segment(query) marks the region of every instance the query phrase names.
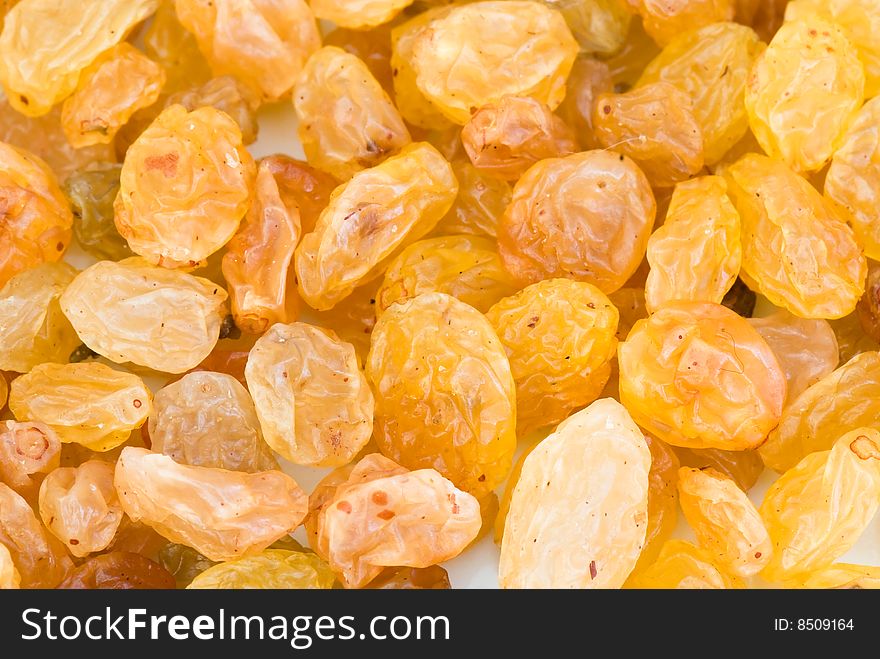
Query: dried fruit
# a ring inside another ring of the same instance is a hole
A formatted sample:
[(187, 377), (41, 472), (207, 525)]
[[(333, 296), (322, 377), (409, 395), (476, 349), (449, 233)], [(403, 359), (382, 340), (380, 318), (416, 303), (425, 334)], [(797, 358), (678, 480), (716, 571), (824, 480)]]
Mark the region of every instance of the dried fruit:
[(273, 155), (261, 159), (260, 164), (268, 169), (275, 178), (281, 198), (288, 207), (295, 203), (299, 210), (303, 233), (313, 232), (321, 212), (327, 207), (332, 193), (338, 186), (338, 181), (330, 175), (314, 168), (304, 162), (282, 155)]
[(784, 310), (780, 310), (767, 317), (749, 319), (750, 323), (766, 341), (776, 356), (785, 374), (787, 385), (787, 401), (794, 401), (801, 393), (827, 375), (834, 371), (840, 361), (837, 340), (831, 327), (827, 321), (803, 319), (797, 317)]
[(54, 588), (60, 583), (72, 565), (62, 543), (49, 533), (43, 526), (26, 500), (4, 484), (0, 482), (0, 546), (4, 546), (9, 551), (15, 568), (20, 576), (20, 584), (22, 588)]
[(859, 58), (864, 66), (866, 79), (865, 94), (868, 99), (880, 93), (880, 47), (875, 36), (880, 28), (880, 7), (872, 0), (797, 0), (788, 3), (785, 12), (786, 21), (809, 20), (817, 16), (828, 20), (843, 29), (848, 39), (857, 50)]
[(246, 389), (231, 375), (206, 371), (188, 374), (158, 391), (149, 420), (149, 432), (152, 450), (169, 456), (179, 463), (197, 466), (211, 467), (255, 473), (279, 468), (273, 453), (263, 439), (254, 405)]
[(480, 108), (509, 94), (531, 97), (556, 109), (565, 94), (565, 81), (579, 49), (562, 15), (540, 3), (520, 0), (477, 2), (455, 7), (432, 21), (414, 36), (408, 60), (416, 75), (416, 84), (424, 97), (452, 121), (463, 125), (469, 120), (472, 108)]
[(515, 404), (514, 383), (503, 347), (488, 320), (473, 308), (444, 293), (426, 293), (390, 307), (381, 317), (374, 328), (367, 364), (367, 375), (376, 395), (375, 434), (381, 452), (409, 469), (434, 468), (460, 488), (479, 498), (496, 488), (505, 478), (510, 468), (515, 448)]
[(365, 63), (373, 75), (390, 96), (394, 93), (392, 68), (390, 63), (391, 53), (391, 29), (387, 24), (367, 31), (353, 29), (339, 28), (334, 29), (324, 36), (324, 45), (338, 47), (356, 56)]
[(297, 314), (296, 296), (288, 291), (296, 286), (292, 280), (294, 251), (302, 233), (300, 213), (295, 201), (282, 193), (278, 182), (272, 172), (272, 163), (261, 162), (258, 168), (255, 197), (239, 230), (229, 243), (222, 262), (223, 275), (228, 284), (231, 306), (236, 325), (244, 332), (261, 335), (273, 323), (293, 321)]
[(830, 567), (802, 576), (793, 582), (789, 582), (786, 586), (812, 589), (880, 589), (880, 568), (875, 567), (842, 563), (835, 563)]
[(880, 258), (880, 232), (876, 218), (876, 208), (880, 195), (880, 131), (877, 127), (880, 122), (880, 97), (867, 102), (857, 114), (844, 138), (841, 146), (835, 152), (825, 180), (824, 191), (826, 196), (846, 209), (849, 214), (848, 218), (868, 257), (876, 260)]
[(293, 463), (315, 466), (340, 466), (350, 461), (368, 442), (372, 433), (374, 399), (357, 359), (354, 347), (338, 338), (333, 332), (303, 323), (295, 323), (288, 325), (275, 325), (257, 341), (250, 353), (245, 371), (249, 390), (253, 398), (266, 443)]
[(90, 460), (75, 468), (58, 468), (49, 473), (41, 484), (39, 495), (39, 513), (46, 527), (66, 545), (71, 554), (77, 557), (83, 557), (106, 548), (111, 544), (123, 517), (122, 507), (113, 484), (114, 468), (112, 464), (98, 460)]
[(517, 288), (502, 264), (493, 241), (485, 238), (466, 235), (453, 235), (421, 240), (409, 246), (389, 264), (384, 280), (376, 293), (376, 313), (380, 315), (393, 304), (429, 292), (441, 292), (449, 294), (485, 313), (498, 300), (515, 292)]
[(5, 285), (14, 275), (45, 262), (52, 262), (61, 260), (71, 240), (73, 218), (67, 201), (63, 194), (53, 173), (42, 160), (22, 149), (0, 142), (0, 234), (3, 238), (0, 248), (0, 286)]
[(411, 4), (414, 0), (312, 0), (310, 4), (317, 18), (327, 20), (345, 28), (360, 29), (371, 28), (391, 21), (398, 13)]
[(255, 174), (255, 166), (251, 157), (244, 148), (240, 129), (228, 115), (208, 106), (189, 112), (178, 104), (165, 109), (128, 150), (121, 174), (120, 190), (114, 205), (116, 226), (133, 251), (150, 261), (168, 267), (195, 266), (222, 247), (233, 236), (250, 203)]
[(256, 141), (259, 128), (256, 115), (260, 100), (252, 89), (232, 76), (221, 76), (209, 80), (202, 84), (186, 88), (167, 97), (165, 107), (177, 104), (181, 105), (191, 112), (202, 107), (212, 107), (225, 113), (232, 117), (241, 130), (243, 144), (250, 144)]
[(13, 562), (12, 557), (8, 549), (2, 544), (0, 544), (0, 590), (12, 589), (16, 589), (20, 588), (20, 584), (21, 578)]
[(454, 175), (459, 184), (458, 196), (449, 211), (439, 222), (432, 233), (438, 235), (466, 234), (496, 238), (497, 226), (501, 216), (511, 200), (511, 187), (506, 181), (486, 175), (476, 168), (466, 159), (451, 161)]
[(800, 172), (818, 171), (830, 160), (834, 152), (842, 145), (845, 133), (864, 99), (865, 75), (857, 52), (838, 26), (812, 15), (802, 20), (785, 23), (774, 36), (767, 49), (756, 61), (749, 78), (745, 99), (751, 129), (766, 154), (783, 161), (794, 170)]
[(532, 167), (515, 185), (511, 202), (501, 219), (498, 230), (499, 252), (506, 268), (521, 283), (526, 284), (556, 277), (562, 277), (591, 283), (607, 294), (619, 289), (636, 270), (644, 255), (655, 217), (656, 204), (648, 181), (633, 161), (623, 155), (597, 150), (571, 155), (566, 158), (545, 160)]
[(683, 466), (679, 472), (678, 483), (679, 500), (686, 519), (693, 530), (701, 547), (711, 554), (714, 560), (732, 574), (745, 578), (753, 576), (762, 570), (771, 559), (772, 551), (770, 538), (758, 511), (745, 494), (732, 479), (710, 468), (699, 470)]
[(279, 471), (268, 471), (254, 474), (178, 464), (169, 457), (139, 448), (127, 447), (122, 452), (116, 466), (115, 483), (124, 511), (135, 521), (142, 521), (172, 541), (189, 545), (211, 560), (224, 561), (258, 553), (298, 526), (308, 510), (308, 499), (293, 479)]
[(610, 55), (617, 52), (625, 43), (629, 29), (632, 15), (627, 8), (625, 0), (543, 0), (548, 6), (560, 11), (567, 23), (582, 52)]
[[(608, 64), (591, 58), (579, 57), (575, 62), (567, 81), (567, 93), (557, 112), (568, 125), (572, 128), (583, 150), (593, 149), (601, 147), (594, 134), (593, 121), (593, 110), (596, 98), (603, 94), (613, 92), (614, 85)], [(591, 3), (581, 3), (586, 6)]]
[(715, 165), (748, 132), (748, 116), (744, 105), (745, 89), (752, 63), (764, 48), (754, 31), (745, 26), (732, 23), (715, 23), (696, 30), (677, 35), (645, 69), (637, 84), (641, 86), (662, 81), (672, 84), (690, 97), (693, 115), (700, 127), (704, 146), (704, 160), (707, 165)]
[(0, 369), (25, 373), (43, 362), (66, 362), (71, 352), (80, 342), (70, 323), (62, 312), (59, 303), (60, 296), (77, 274), (76, 270), (65, 263), (46, 263), (20, 273), (9, 280), (0, 291)]
[(98, 361), (66, 364), (41, 364), (12, 382), (9, 401), (9, 408), (19, 420), (35, 420), (46, 424), (56, 432), (62, 442), (76, 442), (96, 451), (107, 451), (126, 441), (132, 431), (146, 422), (152, 408), (152, 395), (140, 378), (133, 374), (114, 370)]
[(647, 65), (660, 53), (660, 49), (652, 38), (647, 35), (641, 17), (636, 17), (631, 23), (630, 29), (623, 47), (615, 54), (606, 59), (616, 91), (625, 91), (635, 86)]
[(605, 148), (612, 149), (633, 159), (654, 186), (660, 188), (672, 186), (697, 174), (703, 168), (704, 160), (702, 131), (694, 115), (690, 97), (668, 82), (656, 82), (638, 87), (624, 94), (602, 94), (596, 99), (592, 121), (596, 140)]
[(698, 449), (674, 447), (682, 466), (704, 469), (710, 468), (732, 479), (744, 491), (748, 492), (755, 484), (764, 470), (764, 464), (758, 452), (754, 450), (748, 451), (729, 451), (710, 448)]
[(198, 574), (186, 588), (193, 589), (331, 589), (335, 581), (335, 575), (324, 561), (314, 554), (274, 549), (268, 549), (256, 555), (215, 565)]
[(232, 75), (253, 85), (265, 100), (270, 101), (278, 99), (290, 90), (309, 55), (320, 47), (320, 37), (314, 16), (305, 0), (175, 0), (178, 19), (196, 38), (199, 47), (216, 75)]
[(156, 11), (160, 0), (32, 0), (20, 2), (6, 15), (0, 37), (0, 81), (15, 110), (27, 115), (38, 116), (48, 113), (51, 107), (71, 94), (76, 87), (82, 71), (102, 53), (122, 41), (133, 27)]
[(853, 546), (872, 519), (880, 503), (880, 431), (868, 428), (858, 428), (844, 434), (839, 434), (830, 451), (813, 452), (782, 475), (769, 489), (760, 508), (760, 512), (773, 543), (774, 553), (771, 561), (761, 573), (769, 581), (782, 582), (806, 573), (829, 567)]
[(352, 344), (355, 348), (360, 366), (365, 367), (366, 359), (370, 346), (372, 331), (376, 321), (376, 295), (381, 280), (376, 280), (356, 289), (347, 297), (344, 304), (338, 305), (332, 309), (313, 313), (315, 325), (334, 331), (340, 339)]
[(503, 588), (613, 588), (622, 586), (635, 564), (644, 542), (647, 522), (648, 476), (651, 456), (642, 434), (622, 405), (610, 399), (603, 399), (568, 418), (528, 455), (513, 493), (504, 531), (499, 570), (499, 581)]
[(651, 465), (648, 476), (647, 521), (645, 540), (633, 573), (637, 574), (643, 569), (654, 562), (674, 531), (677, 523), (679, 498), (677, 485), (679, 478), (679, 460), (671, 446), (649, 435), (644, 436), (651, 454)]
[(784, 374), (769, 346), (748, 321), (722, 306), (710, 303), (676, 303), (667, 304), (646, 320), (639, 321), (618, 349), (621, 400), (638, 424), (662, 440), (676, 446), (738, 450), (754, 448), (761, 444), (780, 419), (786, 394)]
[(29, 421), (19, 422), (8, 420), (0, 424), (0, 481), (21, 493), (31, 487), (39, 483), (32, 475), (50, 473), (59, 466), (61, 447), (60, 441), (56, 433), (43, 423)]
[(403, 567), (387, 568), (364, 588), (373, 589), (391, 589), (395, 590), (450, 589), (451, 587), (448, 574), (444, 568), (436, 565), (423, 568)]
[(357, 464), (346, 480), (341, 480), (330, 496), (319, 506), (312, 505), (317, 537), (313, 547), (319, 555), (325, 557), (347, 588), (359, 588), (365, 586), (389, 566), (427, 567), (456, 556), (476, 537), (481, 525), (479, 504), (474, 497), (458, 489), (433, 469), (407, 470), (377, 454), (370, 454)]
[(158, 557), (158, 562), (174, 577), (177, 588), (181, 589), (185, 588), (200, 574), (217, 563), (206, 558), (193, 549), (185, 545), (168, 543), (161, 550)]
[(62, 589), (172, 589), (176, 587), (173, 576), (159, 564), (138, 554), (129, 552), (112, 552), (91, 558), (71, 571), (57, 588)]
[(465, 150), (473, 165), (482, 172), (509, 180), (516, 180), (532, 165), (546, 158), (564, 157), (578, 150), (574, 133), (548, 106), (530, 97), (516, 96), (504, 96), (499, 100), (480, 107), (470, 118), (461, 131), (461, 139)]
[(175, 6), (175, 0), (161, 0), (159, 7), (146, 30), (143, 39), (146, 53), (149, 57), (162, 65), (166, 73), (165, 91), (174, 92), (207, 82), (211, 77), (210, 67), (199, 49), (195, 36), (184, 28), (178, 18)]
[(573, 411), (590, 403), (598, 397), (609, 376), (611, 359), (616, 355), (618, 312), (607, 297), (598, 289), (590, 284), (563, 279), (551, 279), (531, 285), (514, 295), (503, 299), (489, 309), (487, 317), (505, 348), (516, 387), (517, 431), (521, 435), (534, 429), (559, 423)]
[(683, 32), (697, 29), (710, 24), (722, 21), (731, 21), (734, 17), (736, 0), (627, 0), (632, 8), (641, 15), (646, 32), (661, 46), (666, 45)]
[(449, 163), (428, 143), (415, 143), (375, 167), (358, 173), (347, 183), (335, 190), (327, 207), (321, 214), (313, 232), (305, 235), (296, 250), (295, 265), (300, 295), (309, 305), (319, 310), (330, 309), (347, 296), (357, 287), (380, 275), (388, 264), (403, 248), (427, 234), (450, 208), (459, 190)]
[(721, 303), (736, 280), (740, 270), (742, 255), (739, 214), (727, 195), (727, 183), (722, 177), (706, 176), (678, 184), (675, 188), (664, 224), (654, 232), (648, 243), (647, 258), (651, 267), (645, 286), (647, 308), (653, 311), (670, 301), (685, 301)]
[(741, 587), (740, 582), (714, 562), (709, 552), (685, 541), (675, 539), (667, 541), (654, 563), (633, 576), (628, 585), (632, 588), (641, 589), (728, 589)]
[(76, 148), (102, 143), (110, 143), (118, 131), (132, 116), (136, 111), (148, 107), (157, 101), (165, 82), (165, 73), (161, 66), (144, 55), (128, 43), (122, 43), (103, 53), (81, 73), (76, 90), (65, 100), (62, 108), (61, 123), (68, 141)]
[(866, 270), (865, 259), (852, 231), (846, 224), (844, 215), (831, 203), (822, 197), (811, 185), (780, 162), (761, 155), (750, 153), (725, 170), (730, 196), (739, 212), (742, 225), (743, 257), (741, 277), (749, 287), (767, 297), (770, 302), (804, 318), (840, 318), (853, 310), (864, 289)]
[(298, 133), (309, 163), (343, 180), (347, 180), (357, 172), (378, 164), (411, 142), (410, 134), (402, 118), (389, 97), (363, 61), (356, 56), (334, 46), (326, 46), (317, 51), (309, 58), (298, 79), (293, 95), (294, 106), (299, 120)]
[(217, 341), (225, 311), (226, 292), (208, 280), (164, 268), (151, 266), (140, 259), (133, 258), (117, 263), (102, 261), (88, 268), (77, 276), (61, 297), (61, 307), (81, 338), (92, 350), (118, 363), (130, 362), (168, 373), (182, 373), (198, 365), (211, 351)]
[(767, 466), (779, 472), (783, 472), (792, 468), (807, 455), (817, 451), (829, 450), (840, 435), (863, 426), (874, 427), (878, 424), (877, 402), (880, 398), (880, 353), (872, 351), (859, 354), (807, 389), (787, 406), (776, 428), (758, 451)]
[(113, 205), (119, 189), (121, 165), (106, 163), (97, 167), (93, 166), (86, 170), (73, 173), (64, 183), (64, 190), (71, 204), (73, 212), (73, 231), (79, 245), (88, 253), (98, 259), (120, 260), (134, 255), (126, 240), (120, 235), (115, 226)]

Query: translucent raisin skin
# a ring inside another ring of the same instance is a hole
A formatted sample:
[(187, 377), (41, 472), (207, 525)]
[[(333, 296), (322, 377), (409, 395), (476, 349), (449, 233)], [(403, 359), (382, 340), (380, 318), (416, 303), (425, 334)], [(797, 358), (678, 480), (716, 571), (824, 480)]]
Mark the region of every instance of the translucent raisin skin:
[(676, 446), (738, 450), (754, 448), (761, 444), (779, 420), (786, 395), (784, 374), (769, 346), (746, 320), (722, 306), (709, 303), (671, 303), (658, 310), (648, 319), (637, 322), (627, 339), (619, 346), (620, 390), (621, 400), (639, 424), (660, 439)]
[(839, 353), (837, 340), (831, 327), (827, 321), (819, 320), (801, 319), (781, 309), (770, 316), (749, 319), (750, 324), (761, 334), (773, 351), (785, 373), (788, 393), (788, 402), (794, 401), (802, 392), (835, 370), (839, 362)]
[(651, 457), (643, 435), (622, 406), (614, 400), (603, 399), (570, 417), (528, 455), (513, 493), (505, 525), (499, 568), (499, 582), (503, 588), (617, 588), (622, 586), (635, 564), (645, 538), (647, 518), (648, 479)]
[(461, 139), (468, 156), (475, 167), (491, 175), (509, 180), (516, 180), (533, 164), (546, 158), (564, 157), (578, 150), (573, 131), (544, 104), (532, 98), (519, 96), (504, 96), (499, 101), (483, 106), (473, 114), (462, 130)]
[(65, 263), (47, 263), (25, 271), (11, 278), (0, 291), (0, 369), (25, 373), (43, 362), (66, 362), (70, 354), (81, 342), (70, 323), (61, 311), (59, 300), (63, 292), (77, 274), (75, 269)]
[(121, 237), (115, 226), (113, 205), (119, 189), (121, 166), (115, 164), (105, 163), (73, 174), (65, 181), (64, 191), (70, 201), (73, 212), (73, 229), (78, 243), (88, 253), (98, 259), (120, 260), (133, 255), (125, 239)]
[(255, 162), (243, 147), (241, 131), (229, 116), (213, 108), (205, 107), (189, 112), (180, 105), (172, 105), (161, 113), (128, 150), (122, 170), (120, 190), (114, 206), (116, 226), (122, 236), (126, 238), (132, 250), (154, 263), (168, 267), (195, 266), (222, 247), (235, 233), (251, 199), (255, 175)]
[(510, 468), (515, 448), (515, 393), (509, 363), (497, 335), (485, 317), (473, 308), (444, 293), (426, 293), (390, 307), (377, 322), (367, 362), (367, 375), (376, 395), (376, 438), (382, 453), (411, 469), (433, 467), (459, 487), (480, 498), (504, 481)]
[[(565, 96), (565, 81), (578, 51), (578, 46), (561, 14), (537, 2), (514, 0), (513, 4), (499, 1), (478, 2), (455, 7), (432, 21), (415, 36), (409, 63), (416, 75), (416, 84), (423, 95), (451, 121), (463, 125), (469, 120), (472, 108), (478, 108), (495, 101), (507, 94), (533, 97), (555, 109)], [(492, 49), (484, 48), (485, 43), (492, 43)]]
[(365, 587), (369, 589), (416, 590), (430, 589), (434, 590), (451, 588), (449, 577), (445, 569), (437, 565), (424, 568), (388, 568)]
[(341, 180), (347, 180), (357, 172), (376, 165), (411, 142), (410, 134), (400, 114), (385, 91), (362, 60), (338, 47), (326, 46), (314, 53), (309, 59), (299, 77), (293, 95), (294, 107), (299, 118), (298, 133), (309, 163)]
[(645, 540), (632, 575), (635, 575), (656, 560), (660, 552), (675, 530), (678, 519), (678, 501), (679, 459), (671, 446), (649, 435), (644, 436), (651, 454), (651, 465), (648, 477), (647, 522)]
[[(70, 284), (61, 297), (61, 307), (81, 338), (92, 350), (118, 363), (131, 362), (167, 373), (182, 373), (196, 366), (211, 352), (219, 336), (221, 321), (226, 314), (225, 305), (226, 293), (218, 286), (207, 280), (164, 268), (150, 266), (141, 259), (133, 258), (117, 263), (102, 261), (85, 270)], [(140, 304), (141, 299), (155, 300), (160, 304)]]
[(372, 331), (376, 322), (376, 297), (381, 280), (375, 280), (370, 283), (355, 289), (352, 294), (347, 297), (344, 304), (338, 305), (330, 310), (314, 313), (315, 323), (319, 326), (335, 332), (342, 340), (352, 344), (355, 348), (360, 366), (365, 367), (366, 359), (370, 346)]
[(877, 127), (880, 122), (880, 99), (876, 98), (869, 101), (859, 110), (840, 147), (835, 152), (825, 180), (824, 189), (825, 195), (848, 210), (852, 226), (868, 257), (880, 261), (880, 229), (876, 220), (876, 207), (880, 200), (880, 131)]
[(272, 448), (287, 459), (297, 464), (334, 467), (349, 462), (369, 441), (373, 428), (374, 399), (357, 359), (354, 347), (338, 338), (333, 332), (303, 323), (294, 323), (289, 325), (275, 325), (256, 342), (248, 358), (245, 374), (265, 439)]
[(760, 510), (774, 546), (773, 559), (761, 573), (769, 581), (782, 582), (802, 574), (829, 567), (853, 546), (872, 519), (880, 503), (880, 432), (867, 428), (860, 428), (839, 436), (830, 450), (811, 453), (786, 472), (772, 485), (766, 494)]
[(336, 581), (335, 575), (324, 561), (314, 554), (276, 549), (267, 549), (259, 554), (237, 560), (220, 563), (209, 568), (197, 575), (187, 587), (189, 589), (330, 589)]
[(18, 422), (10, 420), (0, 423), (0, 481), (20, 493), (30, 496), (34, 487), (39, 484), (39, 476), (53, 471), (59, 466), (61, 446), (58, 436), (52, 429), (42, 423), (30, 421)]
[(16, 274), (45, 262), (53, 262), (61, 260), (71, 240), (73, 218), (68, 204), (54, 174), (45, 162), (25, 150), (0, 142), (0, 229), (4, 238), (0, 246), (0, 286), (4, 285)]
[(542, 0), (549, 6), (561, 12), (582, 52), (609, 55), (618, 52), (625, 42), (629, 29), (632, 16), (626, 5), (625, 0)]
[(622, 48), (606, 60), (612, 79), (612, 84), (620, 92), (634, 87), (646, 66), (660, 53), (660, 49), (655, 42), (645, 31), (641, 17), (637, 17), (631, 24), (627, 38)]
[(600, 95), (613, 92), (614, 86), (608, 63), (586, 57), (578, 57), (573, 66), (567, 82), (567, 93), (557, 111), (566, 123), (573, 129), (582, 149), (587, 150), (602, 147), (594, 135), (593, 122), (593, 110), (596, 98)]
[(432, 469), (409, 471), (379, 454), (371, 454), (334, 477), (309, 504), (312, 511), (313, 547), (319, 555), (325, 557), (346, 588), (360, 588), (366, 586), (388, 566), (403, 566), (425, 568), (458, 555), (478, 534), (481, 523), (479, 503), (474, 497), (454, 487), (451, 482)]
[(175, 578), (159, 564), (139, 554), (128, 552), (112, 552), (90, 558), (72, 570), (58, 587), (60, 589), (111, 589), (116, 590), (139, 589), (175, 589)]
[(628, 585), (636, 589), (719, 589), (742, 588), (741, 582), (715, 562), (709, 552), (688, 542), (674, 539), (665, 543), (656, 561), (634, 575)]
[(303, 232), (312, 232), (321, 213), (327, 206), (332, 193), (338, 185), (338, 181), (330, 175), (314, 168), (304, 162), (282, 155), (273, 155), (261, 159), (260, 164), (266, 167), (274, 175), (281, 198), (287, 206), (296, 205), (299, 210)]
[(870, 351), (858, 355), (808, 388), (787, 406), (778, 426), (770, 435), (767, 441), (759, 450), (762, 458), (769, 467), (779, 472), (783, 472), (794, 467), (799, 461), (809, 454), (830, 449), (835, 439), (844, 433), (863, 426), (873, 427), (877, 421), (876, 401), (880, 395), (880, 352)]
[(273, 453), (264, 441), (254, 405), (246, 389), (231, 375), (207, 371), (191, 373), (159, 390), (149, 420), (149, 433), (152, 450), (169, 455), (177, 462), (190, 465), (220, 468), (255, 473), (279, 468)]
[(48, 363), (39, 365), (13, 382), (10, 393), (9, 407), (19, 420), (35, 420), (45, 423), (57, 432), (62, 442), (76, 442), (96, 451), (104, 451), (114, 448), (126, 440), (131, 432), (145, 423), (152, 406), (152, 395), (139, 376), (114, 370), (99, 362), (83, 362), (63, 365)]
[(165, 73), (161, 66), (144, 55), (128, 43), (123, 43), (104, 53), (82, 72), (76, 91), (64, 101), (61, 118), (62, 126), (70, 143), (77, 148), (99, 143), (110, 143), (119, 129), (128, 121), (137, 110), (148, 107), (157, 101), (165, 82)]
[(694, 115), (690, 97), (668, 82), (656, 82), (639, 87), (623, 94), (603, 94), (596, 99), (593, 122), (596, 139), (605, 148), (612, 149), (633, 159), (656, 188), (669, 187), (698, 173), (703, 168), (704, 160), (702, 131)]
[(200, 51), (195, 36), (183, 26), (178, 18), (174, 0), (161, 0), (158, 8), (144, 34), (144, 50), (149, 57), (161, 64), (166, 73), (165, 91), (169, 93), (177, 92), (207, 82), (212, 76), (210, 66)]
[(710, 468), (698, 469), (683, 467), (679, 472), (678, 484), (679, 498), (685, 517), (693, 530), (701, 547), (708, 551), (718, 563), (731, 573), (744, 578), (754, 576), (764, 568), (771, 559), (772, 549), (770, 538), (758, 511), (745, 494), (732, 479)]
[(126, 514), (135, 521), (141, 521), (172, 541), (189, 545), (210, 559), (217, 561), (230, 560), (258, 553), (299, 525), (308, 510), (307, 497), (293, 479), (279, 471), (267, 471), (254, 474), (178, 464), (169, 457), (139, 448), (127, 447), (122, 452), (116, 466), (115, 485)]
[(414, 0), (312, 0), (311, 6), (317, 18), (327, 20), (345, 28), (360, 29), (370, 28), (391, 21), (398, 13), (411, 4)]
[(31, 0), (18, 4), (6, 15), (0, 35), (0, 82), (16, 111), (31, 116), (40, 116), (50, 111), (51, 107), (71, 94), (76, 87), (81, 71), (105, 51), (122, 41), (134, 26), (152, 14), (158, 7), (158, 0), (109, 0), (105, 2), (83, 2), (79, 0)]
[(764, 471), (765, 466), (757, 450), (743, 451), (729, 451), (718, 449), (694, 449), (679, 447), (675, 447), (675, 451), (682, 465), (699, 469), (710, 468), (729, 477), (744, 491), (748, 492), (755, 484)]
[(274, 323), (294, 321), (297, 314), (297, 296), (290, 290), (296, 287), (292, 280), (294, 251), (302, 234), (300, 211), (295, 201), (282, 193), (278, 181), (272, 172), (273, 164), (263, 161), (259, 165), (256, 180), (255, 197), (239, 230), (228, 244), (222, 263), (222, 271), (228, 285), (232, 312), (238, 329), (253, 334), (261, 334)]
[(82, 557), (104, 549), (110, 545), (122, 520), (123, 513), (113, 482), (114, 467), (111, 463), (95, 460), (90, 460), (75, 468), (59, 468), (51, 472), (41, 483), (39, 498), (39, 513), (46, 527), (64, 543), (73, 556)]
[(296, 250), (295, 263), (300, 295), (312, 307), (319, 310), (329, 310), (359, 286), (380, 275), (393, 257), (403, 248), (427, 234), (450, 208), (459, 189), (448, 162), (428, 143), (415, 143), (377, 166), (358, 173), (348, 182), (335, 190), (326, 209), (322, 212), (313, 231), (305, 235)]
[(387, 24), (367, 31), (343, 28), (337, 28), (324, 35), (324, 45), (338, 47), (356, 56), (365, 63), (375, 78), (390, 96), (394, 94), (393, 75), (390, 62), (391, 54), (391, 28)]
[(16, 589), (20, 588), (21, 578), (19, 573), (14, 564), (10, 551), (2, 544), (0, 544), (0, 590)]
[(394, 303), (428, 292), (442, 292), (451, 295), (485, 313), (498, 300), (515, 292), (517, 288), (508, 272), (504, 269), (494, 243), (490, 239), (465, 235), (454, 235), (422, 240), (411, 245), (389, 264), (383, 281), (376, 294), (376, 313), (381, 314)]
[(265, 100), (270, 101), (278, 99), (290, 90), (309, 55), (320, 47), (320, 37), (314, 16), (305, 0), (174, 0), (179, 21), (196, 37), (199, 48), (210, 64), (215, 75), (231, 75), (250, 82)]
[(4, 546), (10, 553), (14, 567), (19, 575), (21, 588), (54, 588), (62, 581), (72, 564), (63, 544), (47, 531), (35, 514), (28, 502), (5, 484), (0, 483), (0, 546)]
[(184, 589), (200, 574), (218, 563), (206, 558), (189, 546), (166, 542), (159, 553), (157, 560), (174, 578), (178, 589)]
[(786, 587), (796, 587), (810, 589), (880, 589), (880, 568), (875, 567), (842, 563), (836, 563), (829, 567), (812, 573), (806, 574), (792, 581), (787, 582)]
[(656, 230), (648, 242), (647, 257), (651, 267), (645, 286), (646, 302), (649, 310), (654, 310), (671, 301), (700, 301), (721, 303), (739, 274), (742, 258), (739, 214), (727, 195), (727, 183), (722, 177), (706, 176), (678, 184), (675, 188), (663, 226)]
[(853, 311), (864, 289), (866, 262), (852, 230), (846, 224), (844, 214), (819, 194), (809, 183), (781, 163), (761, 155), (751, 154), (745, 156), (726, 170), (730, 194), (742, 221), (743, 265), (741, 276), (749, 287), (765, 296), (774, 304), (804, 318), (839, 318)]
[(788, 3), (784, 17), (788, 21), (808, 20), (817, 15), (834, 23), (843, 29), (848, 39), (857, 50), (865, 71), (866, 83), (865, 90), (867, 98), (871, 98), (880, 93), (880, 46), (877, 42), (876, 35), (880, 25), (880, 7), (872, 0), (798, 0)]
[(713, 166), (748, 132), (748, 117), (744, 106), (745, 89), (752, 63), (764, 48), (754, 31), (747, 27), (732, 23), (714, 23), (676, 36), (645, 69), (637, 84), (641, 86), (663, 81), (671, 84), (690, 97), (694, 117), (700, 127), (703, 139), (705, 164)]
[(611, 152), (595, 150), (571, 155), (566, 158), (545, 160), (532, 167), (516, 184), (511, 202), (501, 219), (498, 230), (499, 252), (506, 268), (520, 283), (526, 284), (556, 277), (562, 277), (591, 283), (607, 294), (619, 289), (636, 270), (644, 255), (655, 217), (656, 203), (648, 180), (631, 159)]
[(642, 18), (646, 32), (661, 46), (666, 45), (683, 32), (700, 28), (712, 23), (733, 20), (735, 11), (735, 0), (627, 0), (632, 8), (636, 10)]
[(842, 144), (845, 132), (864, 99), (865, 76), (856, 51), (839, 27), (814, 16), (805, 19), (784, 24), (776, 34), (765, 52), (757, 59), (750, 75), (745, 98), (751, 129), (762, 148), (769, 155), (783, 161), (794, 170), (800, 172), (817, 171), (823, 167)]
[(610, 361), (616, 353), (618, 312), (602, 292), (590, 284), (563, 279), (551, 279), (527, 287), (515, 295), (502, 299), (487, 312), (487, 317), (500, 338), (508, 357), (516, 388), (517, 418), (517, 432), (521, 435), (539, 427), (554, 425), (566, 418), (572, 411), (590, 403), (598, 397), (610, 374)]
[(243, 144), (251, 144), (256, 140), (259, 128), (256, 114), (260, 101), (256, 93), (244, 83), (231, 76), (220, 76), (209, 80), (200, 85), (190, 86), (176, 93), (169, 95), (165, 101), (165, 108), (178, 103), (190, 111), (203, 107), (212, 107), (225, 113), (232, 117), (241, 129)]
[(458, 194), (451, 208), (439, 222), (432, 233), (438, 235), (466, 234), (496, 238), (499, 220), (511, 199), (511, 185), (506, 181), (486, 175), (472, 165), (468, 159), (457, 159), (452, 161), (453, 172), (459, 184)]

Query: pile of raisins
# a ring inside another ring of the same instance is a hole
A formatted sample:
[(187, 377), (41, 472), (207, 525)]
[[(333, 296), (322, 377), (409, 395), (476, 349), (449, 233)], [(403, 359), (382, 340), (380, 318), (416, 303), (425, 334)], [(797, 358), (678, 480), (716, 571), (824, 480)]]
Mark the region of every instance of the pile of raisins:
[[(880, 567), (839, 562), (869, 526), (880, 503), (880, 2), (860, 0), (5, 0), (0, 12), (0, 588), (450, 588), (445, 563), (491, 533), (499, 546), (498, 581), (505, 588), (605, 588), (880, 587)], [(304, 158), (250, 155), (262, 118), (282, 107), (294, 115)], [(693, 531), (694, 543), (672, 537), (679, 511)]]

